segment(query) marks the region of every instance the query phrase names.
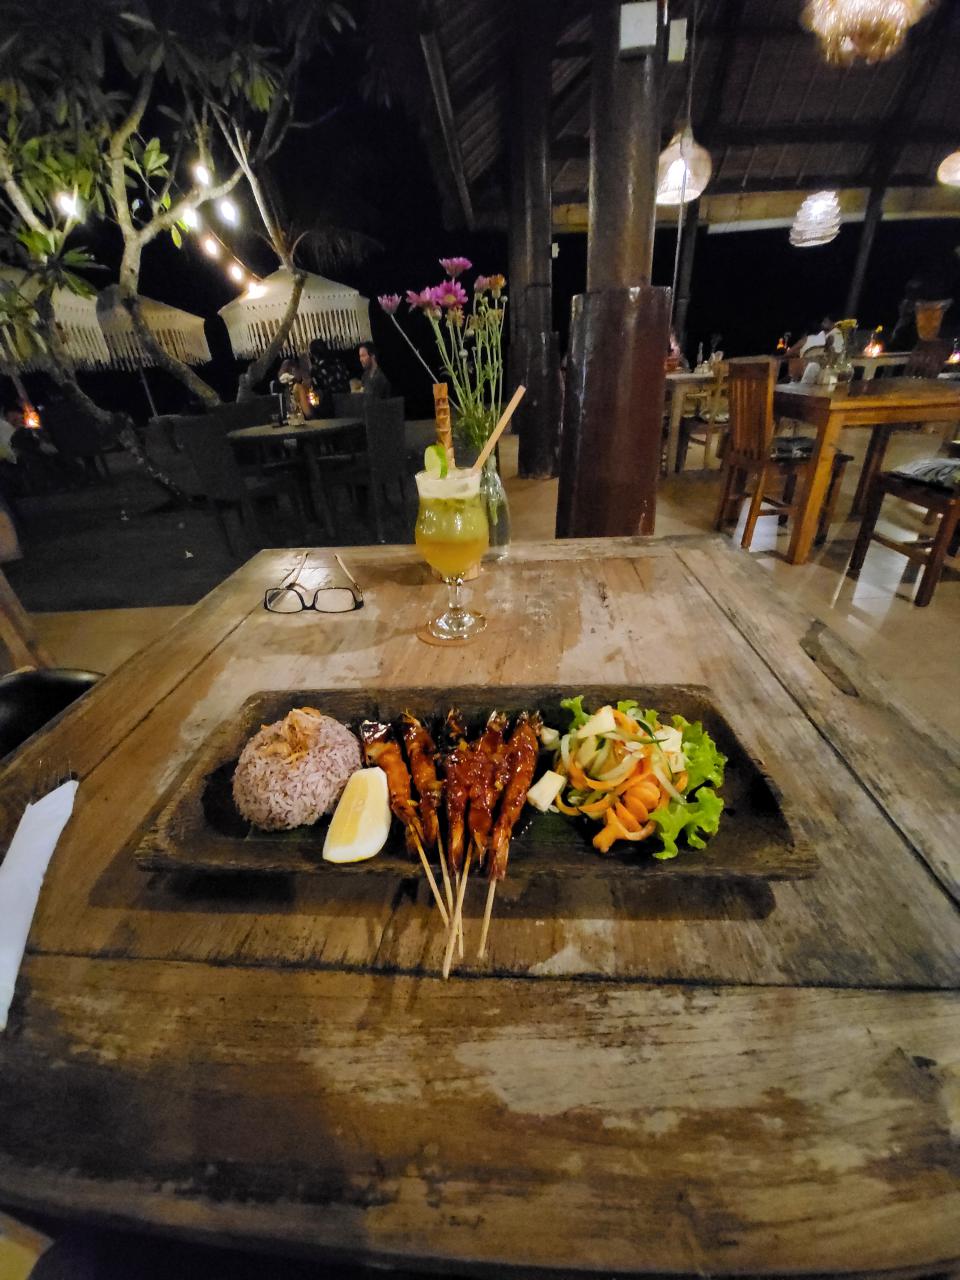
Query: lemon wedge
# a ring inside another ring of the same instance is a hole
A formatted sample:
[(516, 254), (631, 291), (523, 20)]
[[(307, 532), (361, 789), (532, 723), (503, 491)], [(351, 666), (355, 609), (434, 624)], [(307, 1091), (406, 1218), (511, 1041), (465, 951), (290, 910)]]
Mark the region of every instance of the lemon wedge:
[(378, 767), (358, 770), (349, 779), (340, 799), (327, 832), (322, 855), (324, 860), (340, 864), (361, 861), (376, 855), (384, 846), (390, 829), (391, 818), (386, 774)]

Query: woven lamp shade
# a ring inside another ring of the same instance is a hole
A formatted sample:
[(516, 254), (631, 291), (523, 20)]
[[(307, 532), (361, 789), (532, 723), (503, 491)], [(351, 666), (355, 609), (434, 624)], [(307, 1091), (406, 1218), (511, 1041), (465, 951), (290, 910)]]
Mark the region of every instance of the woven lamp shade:
[(896, 55), (903, 46), (910, 28), (935, 6), (936, 0), (808, 0), (803, 10), (801, 20), (804, 26), (818, 37), (826, 60), (835, 65), (849, 65), (860, 59), (873, 63), (886, 60)]
[[(371, 337), (369, 318), (369, 301), (355, 289), (313, 273), (307, 273), (296, 317), (282, 349), (284, 355), (295, 355), (306, 350), (313, 339), (321, 338), (334, 348), (354, 347)], [(226, 325), (234, 354), (237, 358), (252, 359), (261, 354), (277, 332), (287, 308), (293, 284), (293, 274), (286, 268), (281, 268), (219, 311)]]
[(838, 236), (840, 228), (841, 215), (837, 192), (823, 191), (809, 196), (803, 201), (790, 231), (790, 243), (797, 248), (811, 247), (828, 243)]

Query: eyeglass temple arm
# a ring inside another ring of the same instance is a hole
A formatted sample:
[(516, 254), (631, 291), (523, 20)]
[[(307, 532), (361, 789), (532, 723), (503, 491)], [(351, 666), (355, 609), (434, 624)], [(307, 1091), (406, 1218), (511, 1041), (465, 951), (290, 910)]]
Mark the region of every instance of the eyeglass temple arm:
[(356, 589), (358, 593), (362, 596), (362, 589), (345, 564), (339, 554), (335, 554), (335, 558), (338, 564), (345, 575), (349, 579)]

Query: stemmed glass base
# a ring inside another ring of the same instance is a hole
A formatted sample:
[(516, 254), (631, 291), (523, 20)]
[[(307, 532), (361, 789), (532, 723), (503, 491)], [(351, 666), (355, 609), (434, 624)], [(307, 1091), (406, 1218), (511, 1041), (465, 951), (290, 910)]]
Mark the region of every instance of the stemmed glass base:
[(462, 604), (462, 594), (463, 578), (444, 578), (448, 591), (448, 605), (446, 610), (427, 624), (427, 630), (431, 636), (438, 640), (452, 642), (463, 642), (481, 633), (487, 625), (486, 619), (482, 614), (465, 609)]

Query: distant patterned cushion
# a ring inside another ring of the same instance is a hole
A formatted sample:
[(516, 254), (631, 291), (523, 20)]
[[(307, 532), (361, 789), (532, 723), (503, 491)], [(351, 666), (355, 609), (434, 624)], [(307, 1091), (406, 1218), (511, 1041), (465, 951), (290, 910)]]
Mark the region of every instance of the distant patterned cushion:
[(960, 462), (955, 459), (937, 457), (920, 459), (906, 463), (894, 469), (892, 474), (901, 478), (950, 490), (960, 489)]
[(771, 457), (776, 460), (786, 461), (801, 460), (811, 457), (816, 442), (812, 437), (798, 436), (780, 436), (773, 440), (771, 451)]

